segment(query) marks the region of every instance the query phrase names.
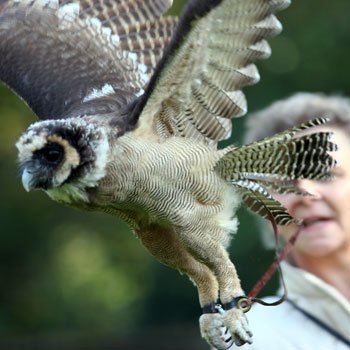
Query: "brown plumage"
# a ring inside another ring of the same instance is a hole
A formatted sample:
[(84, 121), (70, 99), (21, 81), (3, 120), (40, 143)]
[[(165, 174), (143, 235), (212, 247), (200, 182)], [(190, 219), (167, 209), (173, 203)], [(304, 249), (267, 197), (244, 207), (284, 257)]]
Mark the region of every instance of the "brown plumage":
[[(241, 201), (264, 218), (270, 212), (279, 224), (288, 224), (293, 220), (281, 205), (271, 197), (270, 191), (301, 193), (292, 184), (297, 178), (327, 179), (334, 162), (327, 152), (335, 149), (327, 132), (298, 136), (298, 132), (326, 123), (324, 119), (318, 119), (275, 136), (240, 148), (230, 147), (217, 151), (217, 142), (231, 135), (231, 119), (246, 113), (246, 100), (240, 88), (258, 82), (259, 76), (253, 61), (270, 56), (270, 50), (266, 38), (279, 32), (282, 28), (273, 13), (288, 6), (290, 0), (191, 0), (180, 18), (162, 17), (171, 4), (171, 0), (66, 0), (0, 0), (0, 79), (21, 96), (42, 120), (32, 125), (17, 142), (23, 186), (27, 189), (42, 189), (53, 199), (82, 209), (102, 211), (118, 216), (127, 221), (147, 248), (156, 258), (188, 275), (198, 289), (199, 300), (204, 312), (200, 319), (201, 335), (216, 349), (225, 349), (234, 342), (239, 345), (251, 341), (251, 333), (242, 310), (232, 303), (244, 294), (234, 266), (226, 250), (237, 227), (235, 210)], [(226, 311), (215, 313), (216, 302), (222, 303)], [(228, 329), (227, 337), (222, 335), (223, 328)]]

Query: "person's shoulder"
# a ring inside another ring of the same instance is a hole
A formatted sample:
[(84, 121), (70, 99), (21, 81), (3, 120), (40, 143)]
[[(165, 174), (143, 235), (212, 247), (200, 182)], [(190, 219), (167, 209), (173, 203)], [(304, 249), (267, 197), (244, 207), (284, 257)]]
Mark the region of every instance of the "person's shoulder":
[[(259, 304), (254, 304), (251, 310), (247, 314), (248, 321), (253, 333), (253, 345), (244, 345), (241, 349), (278, 350), (282, 349), (287, 350), (296, 349), (298, 348), (295, 343), (295, 334), (303, 334), (303, 320), (301, 315), (295, 311), (288, 302), (284, 302), (276, 306), (266, 306)], [(270, 303), (279, 300), (277, 296), (263, 298), (263, 300)]]
[[(273, 323), (280, 325), (281, 318), (282, 319), (286, 320), (286, 317), (289, 318), (295, 314), (294, 310), (288, 302), (285, 301), (275, 306), (270, 306), (262, 305), (256, 302), (252, 307), (252, 308), (247, 315), (248, 319), (250, 323), (260, 325), (265, 323), (265, 326), (270, 328), (270, 325)], [(280, 298), (277, 296), (267, 297), (263, 298), (264, 301), (268, 303), (273, 303)], [(264, 320), (264, 322), (261, 321)]]

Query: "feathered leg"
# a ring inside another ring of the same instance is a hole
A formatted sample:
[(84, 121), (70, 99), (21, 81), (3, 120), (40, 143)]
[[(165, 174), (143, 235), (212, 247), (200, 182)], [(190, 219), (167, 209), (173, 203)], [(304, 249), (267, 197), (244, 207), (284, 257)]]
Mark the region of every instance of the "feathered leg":
[[(232, 302), (237, 298), (244, 295), (235, 267), (229, 257), (228, 253), (217, 237), (222, 237), (227, 234), (227, 231), (218, 227), (211, 230), (207, 233), (199, 227), (196, 228), (192, 226), (188, 231), (182, 229), (177, 232), (180, 238), (183, 243), (195, 258), (203, 263), (213, 272), (217, 279), (219, 286), (221, 304), (229, 310), (222, 314), (208, 313), (203, 314), (200, 319), (201, 333), (204, 338), (213, 346), (218, 349), (228, 349), (228, 344), (223, 340), (222, 331), (223, 325), (227, 328), (232, 337), (232, 341), (237, 345), (241, 345), (245, 343), (251, 343), (251, 338), (252, 334), (249, 329), (247, 321), (243, 311), (239, 308), (234, 306)], [(211, 304), (217, 301), (212, 299)]]
[(159, 260), (165, 264), (176, 269), (189, 276), (189, 277), (197, 287), (199, 295), (199, 300), (201, 307), (218, 300), (218, 284), (216, 278), (207, 266), (197, 261), (185, 248), (181, 242), (172, 230), (164, 228), (154, 225), (155, 226), (135, 232), (142, 241), (143, 245)]
[[(183, 243), (178, 237), (182, 237), (173, 231), (157, 226), (153, 226), (145, 230), (135, 231), (146, 248), (158, 259), (165, 264), (174, 268), (185, 274), (191, 279), (198, 289), (199, 301), (204, 313), (200, 319), (201, 335), (209, 344), (217, 349), (227, 349), (232, 345), (233, 341), (231, 335), (227, 330), (223, 322), (223, 316), (214, 309), (219, 297), (219, 285), (216, 277), (209, 267), (196, 259), (187, 249)], [(241, 293), (239, 286), (236, 293)]]

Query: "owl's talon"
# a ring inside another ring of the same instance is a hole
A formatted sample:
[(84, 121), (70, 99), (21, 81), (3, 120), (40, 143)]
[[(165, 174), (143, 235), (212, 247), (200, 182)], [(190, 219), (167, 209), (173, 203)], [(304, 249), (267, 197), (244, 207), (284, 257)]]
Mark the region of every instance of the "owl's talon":
[(234, 342), (233, 338), (227, 328), (223, 323), (223, 319), (222, 314), (218, 313), (206, 313), (201, 316), (199, 321), (200, 323), (200, 328), (202, 337), (214, 348), (217, 350), (226, 350), (230, 349)]
[(238, 346), (244, 345), (246, 343), (252, 343), (252, 333), (249, 328), (248, 322), (242, 310), (237, 308), (233, 308), (227, 311), (226, 311), (224, 315), (222, 316), (224, 325), (227, 327), (232, 336), (234, 343)]
[(246, 343), (252, 343), (252, 333), (249, 328), (244, 312), (249, 311), (251, 304), (248, 298), (244, 296), (240, 296), (235, 298), (230, 302), (223, 305), (214, 303), (206, 305), (202, 308), (203, 314), (200, 319), (201, 336), (212, 346), (217, 350), (229, 350), (233, 344), (240, 346)]

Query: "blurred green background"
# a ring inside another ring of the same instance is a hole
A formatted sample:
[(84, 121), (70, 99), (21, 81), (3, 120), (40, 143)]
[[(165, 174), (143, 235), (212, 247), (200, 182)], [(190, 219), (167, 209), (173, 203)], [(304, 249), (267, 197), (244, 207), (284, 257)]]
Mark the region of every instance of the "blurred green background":
[[(0, 349), (40, 350), (61, 349), (165, 349), (208, 349), (200, 338), (197, 321), (200, 313), (195, 289), (187, 278), (155, 261), (119, 219), (100, 214), (80, 212), (53, 202), (42, 192), (25, 193), (17, 176), (15, 143), (18, 137), (34, 119), (32, 114), (18, 98), (1, 85), (0, 90), (0, 188)], [(270, 40), (273, 54), (269, 60), (258, 63), (262, 79), (258, 85), (245, 89), (250, 111), (257, 110), (273, 101), (297, 91), (320, 91), (350, 95), (350, 41), (350, 0), (295, 0), (290, 8), (278, 14), (284, 26), (283, 34)], [(241, 226), (231, 246), (231, 255), (238, 268), (244, 288), (247, 292), (259, 278), (273, 258), (273, 253), (263, 248), (258, 235), (258, 226), (252, 214), (240, 209)], [(240, 143), (244, 130), (244, 118), (236, 122), (231, 142)], [(272, 292), (276, 285), (276, 277), (263, 291), (262, 296)], [(185, 1), (176, 0), (171, 13), (176, 15)]]

